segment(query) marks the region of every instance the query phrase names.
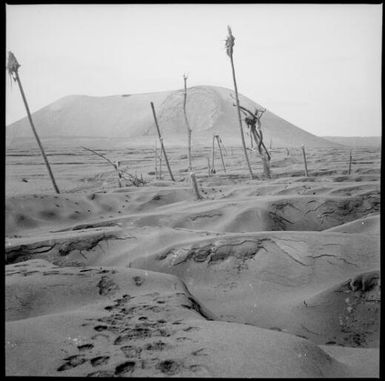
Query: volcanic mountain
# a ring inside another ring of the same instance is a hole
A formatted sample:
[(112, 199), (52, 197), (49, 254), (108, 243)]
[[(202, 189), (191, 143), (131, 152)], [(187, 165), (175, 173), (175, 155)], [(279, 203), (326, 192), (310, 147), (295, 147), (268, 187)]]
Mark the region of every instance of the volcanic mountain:
[[(183, 106), (184, 94), (183, 90), (161, 92), (141, 94), (127, 94), (99, 97), (80, 95), (66, 96), (35, 112), (32, 116), (39, 134), (42, 138), (49, 137), (70, 137), (85, 136), (119, 138), (132, 138), (153, 141), (153, 137), (157, 134), (150, 105), (150, 101), (154, 103), (160, 128), (163, 136), (166, 140), (186, 144), (186, 127), (183, 114)], [(192, 131), (193, 142), (200, 143), (210, 142), (212, 135), (217, 134), (236, 143), (240, 143), (239, 130), (237, 112), (234, 106), (234, 92), (227, 88), (208, 86), (196, 86), (188, 89), (187, 112)], [(311, 147), (334, 146), (334, 143), (316, 136), (301, 129), (267, 110), (261, 119), (265, 142), (276, 147), (281, 146), (287, 147), (304, 145)], [(7, 126), (7, 139), (33, 136), (27, 117)], [(258, 107), (263, 107), (245, 96), (240, 95), (241, 105), (253, 111)]]

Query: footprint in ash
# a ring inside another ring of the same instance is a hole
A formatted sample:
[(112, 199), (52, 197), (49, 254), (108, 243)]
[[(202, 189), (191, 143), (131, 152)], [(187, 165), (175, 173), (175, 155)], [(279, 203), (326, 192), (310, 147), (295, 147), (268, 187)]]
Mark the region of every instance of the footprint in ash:
[(65, 363), (63, 364), (56, 370), (59, 371), (59, 372), (68, 370), (76, 367), (86, 362), (88, 360), (83, 356), (85, 355), (74, 355), (64, 359), (65, 361)]
[(109, 356), (99, 356), (90, 360), (92, 366), (94, 367), (102, 365), (107, 364), (110, 358)]
[(175, 374), (180, 372), (181, 366), (182, 365), (178, 362), (173, 360), (163, 360), (165, 361), (161, 361), (157, 366), (158, 369), (163, 373), (167, 375), (175, 375)]
[(114, 375), (117, 376), (125, 376), (132, 373), (134, 371), (136, 364), (136, 362), (134, 361), (127, 361), (117, 366), (115, 369)]
[(86, 343), (88, 344), (80, 345), (78, 347), (79, 352), (82, 352), (92, 350), (94, 347), (94, 345), (90, 343)]

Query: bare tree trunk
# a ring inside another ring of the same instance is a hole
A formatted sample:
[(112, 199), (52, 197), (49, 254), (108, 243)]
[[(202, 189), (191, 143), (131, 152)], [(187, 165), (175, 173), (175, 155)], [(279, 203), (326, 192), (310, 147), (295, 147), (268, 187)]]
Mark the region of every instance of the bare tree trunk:
[(240, 131), (242, 143), (244, 154), (250, 175), (251, 179), (254, 179), (254, 177), (249, 160), (248, 154), (247, 153), (246, 146), (243, 129), (242, 124), (242, 120), (241, 116), (240, 105), (237, 86), (235, 71), (233, 57), (233, 48), (235, 39), (232, 34), (230, 27), (228, 27), (229, 36), (226, 42), (227, 48), (227, 54), (229, 55), (231, 63), (232, 72), (236, 101)]
[(238, 118), (242, 143), (245, 159), (247, 164), (251, 179), (254, 179), (254, 176), (251, 167), (249, 159), (246, 148), (245, 140), (243, 130), (241, 116), (239, 105), (239, 99), (236, 81), (236, 80), (234, 67), (232, 55), (230, 58), (231, 59), (231, 63), (233, 75), (234, 86), (236, 97), (236, 101), (238, 113)]
[(352, 151), (350, 150), (349, 165), (348, 173), (350, 176), (351, 172), (352, 158)]
[(30, 124), (35, 137), (43, 157), (46, 166), (53, 185), (54, 189), (57, 194), (61, 194), (55, 180), (54, 176), (49, 163), (43, 147), (40, 140), (34, 125), (27, 101), (24, 92), (18, 73), (17, 69), (15, 72), (16, 80), (18, 84), (22, 97), (27, 113)]
[(172, 173), (171, 168), (169, 164), (165, 149), (163, 143), (163, 138), (162, 138), (158, 123), (154, 106), (153, 102), (151, 102), (151, 106), (155, 123), (157, 130), (161, 146), (161, 148), (163, 152), (166, 164), (171, 178), (171, 180), (175, 182), (175, 180)]
[[(265, 177), (270, 179), (271, 178), (270, 165), (270, 156), (267, 152), (267, 150), (262, 140), (262, 136), (260, 136), (256, 130), (257, 129), (252, 129), (251, 132), (254, 138), (258, 151), (258, 152), (261, 157), (263, 164), (263, 173)], [(265, 150), (261, 150), (261, 145), (264, 149)]]
[(239, 105), (239, 99), (236, 80), (232, 54), (230, 57), (233, 76), (234, 87), (235, 91), (237, 108), (238, 112), (238, 118), (243, 149), (250, 176), (251, 179), (254, 179), (254, 177), (249, 160), (248, 154), (247, 153), (244, 135), (243, 131), (241, 115)]
[(187, 96), (187, 76), (185, 75), (183, 76), (184, 80), (184, 103), (183, 105), (184, 117), (187, 129), (188, 137), (188, 168), (190, 172), (192, 169), (192, 161), (191, 144), (192, 130), (189, 123), (187, 116), (186, 110)]
[(122, 186), (121, 182), (122, 176), (121, 172), (119, 168), (120, 168), (120, 161), (116, 161), (116, 169), (118, 176), (118, 185), (120, 189)]
[(303, 155), (304, 162), (305, 172), (305, 176), (308, 177), (308, 172), (307, 163), (306, 156), (305, 147), (303, 144), (301, 147)]
[(211, 174), (210, 161), (210, 160), (209, 156), (207, 156), (208, 170), (208, 176), (212, 175)]
[(202, 195), (201, 197), (199, 190), (197, 183), (196, 177), (194, 172), (191, 172), (190, 175), (193, 187), (193, 189), (197, 199), (202, 199)]
[(267, 155), (263, 153), (262, 155), (263, 169), (264, 176), (269, 179), (271, 178), (270, 164), (270, 160), (268, 159)]
[(162, 156), (163, 152), (161, 147), (160, 149), (159, 160), (159, 179), (162, 179)]

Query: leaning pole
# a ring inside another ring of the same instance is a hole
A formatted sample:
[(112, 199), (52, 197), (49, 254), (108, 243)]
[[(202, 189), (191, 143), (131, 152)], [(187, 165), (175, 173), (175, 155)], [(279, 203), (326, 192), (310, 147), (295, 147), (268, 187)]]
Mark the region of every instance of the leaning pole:
[(163, 152), (165, 160), (171, 179), (171, 180), (175, 182), (175, 180), (170, 167), (166, 152), (164, 146), (163, 142), (163, 138), (161, 135), (160, 129), (158, 123), (156, 114), (153, 102), (150, 102), (153, 114), (155, 125), (158, 133), (159, 139), (161, 146), (161, 151)]
[(34, 125), (32, 118), (26, 98), (20, 79), (18, 72), (20, 65), (11, 51), (9, 51), (8, 62), (8, 66), (7, 66), (9, 74), (18, 85), (20, 90), (21, 94), (27, 113), (30, 124), (35, 137), (38, 144), (47, 168), (50, 177), (54, 188), (57, 194), (61, 193), (60, 192), (57, 185), (52, 171), (46, 155)]

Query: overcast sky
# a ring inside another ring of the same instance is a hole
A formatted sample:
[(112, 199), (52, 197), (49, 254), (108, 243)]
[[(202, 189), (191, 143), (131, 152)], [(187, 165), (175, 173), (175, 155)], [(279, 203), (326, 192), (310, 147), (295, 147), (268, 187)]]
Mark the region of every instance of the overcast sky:
[[(231, 25), (235, 38), (234, 59), (239, 91), (273, 112), (301, 128), (316, 135), (353, 136), (381, 136), (381, 73), (382, 5), (276, 5), (272, 4), (160, 5), (129, 5), (7, 5), (7, 49), (13, 52), (21, 65), (19, 72), (32, 113), (64, 96), (75, 94), (101, 96), (128, 93), (140, 93), (179, 89), (183, 87), (183, 73), (189, 73), (188, 86), (211, 85), (233, 88), (230, 62), (224, 50), (224, 43), (227, 33), (227, 25)], [(25, 116), (25, 111), (17, 85), (7, 78), (6, 119), (8, 124)]]

